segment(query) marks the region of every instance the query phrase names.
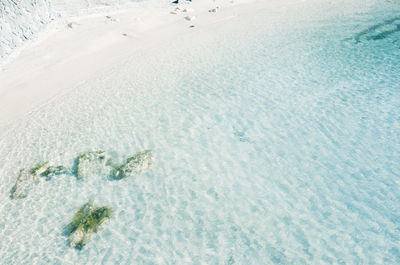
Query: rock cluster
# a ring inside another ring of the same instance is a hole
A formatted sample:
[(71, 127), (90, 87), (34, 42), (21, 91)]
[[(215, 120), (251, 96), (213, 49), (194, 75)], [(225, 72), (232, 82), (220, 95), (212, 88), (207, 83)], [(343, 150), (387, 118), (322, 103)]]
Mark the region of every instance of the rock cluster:
[(74, 169), (71, 170), (63, 166), (51, 166), (48, 161), (42, 162), (30, 169), (22, 169), (15, 184), (11, 189), (10, 196), (13, 199), (25, 198), (33, 185), (45, 180), (51, 180), (54, 176), (66, 174), (67, 175), (74, 175), (79, 181), (91, 174), (101, 174), (105, 172), (109, 176), (111, 173), (111, 178), (118, 180), (131, 176), (134, 176), (141, 173), (153, 164), (153, 157), (150, 150), (146, 150), (138, 152), (134, 155), (128, 158), (124, 164), (114, 164), (112, 160), (105, 151), (89, 151), (79, 154), (75, 160)]
[[(48, 161), (39, 163), (31, 169), (22, 169), (13, 188), (10, 195), (11, 199), (25, 198), (33, 185), (38, 183), (43, 180), (51, 180), (54, 176), (65, 174), (74, 175), (80, 181), (90, 174), (97, 173), (103, 170), (109, 170), (112, 179), (119, 180), (142, 173), (153, 165), (153, 156), (150, 150), (146, 150), (138, 152), (129, 158), (122, 164), (114, 164), (112, 160), (105, 151), (90, 151), (82, 153), (76, 157), (73, 170), (70, 170), (63, 166), (51, 166)], [(102, 224), (111, 218), (112, 208), (107, 206), (99, 207), (93, 206), (93, 201), (90, 200), (82, 206), (80, 208), (67, 228), (69, 237), (69, 246), (78, 249), (82, 249), (85, 245), (91, 233), (97, 232)]]

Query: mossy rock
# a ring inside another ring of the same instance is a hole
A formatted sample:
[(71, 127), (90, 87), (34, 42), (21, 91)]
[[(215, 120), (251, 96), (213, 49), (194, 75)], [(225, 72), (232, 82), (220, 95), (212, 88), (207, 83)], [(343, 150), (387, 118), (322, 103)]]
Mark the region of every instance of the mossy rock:
[(76, 159), (74, 172), (77, 178), (78, 179), (82, 179), (86, 176), (91, 174), (89, 173), (97, 173), (98, 170), (103, 168), (107, 166), (109, 166), (108, 161), (110, 161), (110, 159), (107, 155), (105, 151), (88, 151), (79, 155)]
[(74, 248), (81, 249), (86, 245), (89, 235), (94, 232), (97, 232), (103, 223), (111, 218), (112, 208), (108, 206), (98, 207), (93, 207), (93, 201), (91, 200), (85, 204), (81, 207), (75, 215), (72, 221), (68, 226), (69, 240), (69, 245)]
[(98, 150), (100, 151), (89, 151), (82, 153), (79, 156), (78, 154), (78, 159), (91, 160), (97, 160), (97, 159), (101, 160), (105, 159), (106, 155), (106, 152), (102, 150)]
[(40, 175), (40, 177), (44, 177), (48, 180), (52, 178), (54, 176), (65, 174), (70, 174), (71, 172), (69, 169), (63, 166), (48, 166), (45, 171), (43, 171)]
[(49, 180), (56, 175), (69, 174), (71, 171), (63, 166), (49, 166), (49, 161), (44, 161), (46, 162), (41, 162), (36, 165), (30, 169), (21, 169), (19, 175), (15, 184), (12, 188), (10, 192), (10, 198), (13, 199), (25, 198), (28, 194), (33, 185), (38, 183), (43, 180)]
[(41, 162), (36, 165), (30, 170), (31, 174), (39, 175), (40, 174), (45, 170), (47, 169), (48, 165), (49, 162), (47, 161), (43, 162)]
[(113, 178), (118, 180), (131, 176), (138, 174), (151, 167), (153, 163), (153, 158), (152, 154), (150, 150), (144, 150), (146, 151), (141, 151), (136, 153), (136, 154), (131, 157), (128, 158), (125, 164), (119, 165), (114, 165), (114, 169), (112, 175)]

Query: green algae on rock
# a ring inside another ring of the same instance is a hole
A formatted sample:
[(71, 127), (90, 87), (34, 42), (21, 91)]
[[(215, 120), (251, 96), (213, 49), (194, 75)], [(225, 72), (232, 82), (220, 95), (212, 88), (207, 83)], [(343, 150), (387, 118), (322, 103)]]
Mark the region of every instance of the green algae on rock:
[(43, 162), (41, 162), (34, 166), (30, 171), (32, 174), (37, 174), (41, 172), (46, 169), (49, 162), (47, 161)]
[(110, 160), (107, 155), (105, 151), (87, 151), (87, 152), (80, 154), (76, 159), (75, 164), (75, 168), (74, 172), (77, 178), (78, 179), (82, 179), (86, 176), (91, 173), (96, 172), (100, 169), (110, 165), (109, 164), (108, 161)]
[(119, 180), (142, 172), (150, 167), (153, 163), (153, 158), (152, 154), (150, 150), (144, 150), (146, 151), (141, 151), (136, 153), (136, 154), (131, 157), (128, 158), (125, 164), (114, 166), (114, 169), (112, 175), (113, 178)]
[(29, 191), (33, 185), (38, 183), (43, 180), (50, 180), (53, 176), (65, 174), (69, 174), (71, 170), (69, 170), (63, 166), (49, 166), (49, 161), (44, 161), (46, 162), (41, 162), (36, 165), (30, 169), (24, 169), (20, 170), (20, 172), (16, 182), (11, 191), (10, 197), (13, 199), (23, 198), (27, 197)]
[(68, 225), (69, 241), (69, 246), (78, 249), (82, 249), (86, 245), (89, 235), (94, 232), (97, 232), (102, 224), (111, 218), (112, 208), (108, 206), (98, 207), (93, 206), (93, 200), (89, 200), (87, 203), (82, 206), (74, 216), (72, 222)]
[(69, 169), (63, 166), (48, 166), (45, 171), (44, 171), (39, 175), (42, 177), (46, 177), (46, 180), (48, 180), (52, 178), (54, 176), (65, 174), (69, 174), (71, 173)]

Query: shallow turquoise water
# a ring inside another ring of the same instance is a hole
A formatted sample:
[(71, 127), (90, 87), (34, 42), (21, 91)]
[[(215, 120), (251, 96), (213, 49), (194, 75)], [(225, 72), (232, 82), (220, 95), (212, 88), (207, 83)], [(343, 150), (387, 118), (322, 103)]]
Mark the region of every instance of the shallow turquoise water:
[[(92, 80), (2, 130), (0, 140), (0, 173), (2, 180), (0, 187), (0, 264), (333, 264), (400, 264), (400, 258), (400, 32), (396, 31), (400, 4), (395, 2), (355, 1), (350, 4), (318, 4), (305, 2), (275, 10), (259, 10), (251, 19), (238, 17), (227, 23), (215, 24), (215, 33), (196, 39), (196, 32), (165, 44), (162, 50), (156, 45), (105, 71), (96, 80)], [(133, 178), (113, 182), (101, 175), (94, 175), (82, 182), (67, 175), (35, 186), (26, 199), (9, 200), (9, 192), (17, 177), (19, 169), (43, 160), (70, 165), (77, 154), (88, 149), (105, 149), (119, 162), (139, 150), (151, 149), (156, 160), (153, 170)], [(63, 231), (78, 207), (92, 197), (96, 203), (112, 205), (115, 209), (114, 216), (99, 234), (92, 236), (87, 246), (81, 251), (70, 249)]]

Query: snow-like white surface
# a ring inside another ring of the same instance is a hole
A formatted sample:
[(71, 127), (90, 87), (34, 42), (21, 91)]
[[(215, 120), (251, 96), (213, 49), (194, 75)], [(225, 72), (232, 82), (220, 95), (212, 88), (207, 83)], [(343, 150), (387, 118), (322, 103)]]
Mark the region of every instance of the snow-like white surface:
[[(34, 1), (28, 0), (2, 0), (0, 3), (0, 67), (6, 64), (20, 54), (21, 51), (37, 40), (40, 33), (47, 29), (47, 33), (59, 29), (60, 24), (64, 24), (71, 18), (85, 15), (114, 12), (136, 8), (160, 8), (170, 6), (172, 1), (168, 0), (67, 0), (38, 0)], [(179, 5), (192, 4), (190, 1), (181, 0)], [(246, 0), (231, 0), (230, 3), (248, 2)], [(211, 1), (202, 1), (198, 0), (196, 2), (208, 3)], [(215, 3), (222, 1), (212, 1)], [(42, 35), (47, 36), (44, 32)]]
[(34, 1), (28, 0), (2, 0), (0, 3), (0, 66), (8, 61), (7, 58), (14, 52), (19, 51), (22, 46), (27, 42), (36, 40), (39, 32), (43, 30), (50, 22), (55, 21), (64, 20), (72, 16), (76, 16), (80, 15), (114, 11), (128, 8), (139, 7), (158, 7), (165, 6), (170, 1), (162, 0), (38, 0)]
[(51, 0), (40, 0), (36, 1), (26, 0), (2, 0), (0, 3), (0, 63), (18, 47), (20, 47), (24, 42), (35, 38), (37, 33), (44, 28), (45, 25), (49, 23), (57, 17), (57, 15), (51, 4)]

